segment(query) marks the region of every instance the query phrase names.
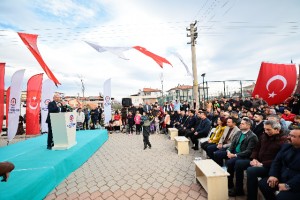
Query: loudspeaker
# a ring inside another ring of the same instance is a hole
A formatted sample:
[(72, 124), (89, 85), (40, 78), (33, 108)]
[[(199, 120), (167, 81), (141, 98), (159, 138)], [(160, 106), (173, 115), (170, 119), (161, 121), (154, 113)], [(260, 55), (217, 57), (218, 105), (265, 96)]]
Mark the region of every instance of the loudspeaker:
[(130, 98), (122, 98), (122, 106), (124, 107), (128, 107), (132, 105), (132, 99)]

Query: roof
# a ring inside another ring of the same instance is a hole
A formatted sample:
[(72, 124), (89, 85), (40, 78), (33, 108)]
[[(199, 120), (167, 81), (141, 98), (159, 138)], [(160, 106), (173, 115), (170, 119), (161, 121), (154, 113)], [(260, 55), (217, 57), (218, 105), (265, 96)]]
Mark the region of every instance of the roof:
[(193, 88), (193, 86), (187, 85), (179, 85), (176, 87), (172, 88), (168, 90), (168, 92), (172, 90), (188, 90)]
[(161, 90), (157, 89), (147, 88), (143, 88), (143, 92), (161, 92)]

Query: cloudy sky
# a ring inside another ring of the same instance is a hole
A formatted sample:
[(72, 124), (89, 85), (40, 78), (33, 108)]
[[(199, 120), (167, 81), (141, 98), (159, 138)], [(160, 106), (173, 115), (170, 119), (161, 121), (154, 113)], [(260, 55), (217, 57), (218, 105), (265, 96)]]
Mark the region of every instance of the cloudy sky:
[[(265, 61), (281, 63), (290, 63), (291, 59), (296, 63), (300, 62), (299, 46), (300, 42), (300, 0), (185, 0), (129, 0), (123, 1), (117, 0), (0, 0), (0, 62), (6, 62), (6, 88), (10, 85), (11, 75), (18, 69), (26, 69), (23, 89), (26, 89), (26, 83), (29, 77), (43, 71), (38, 63), (20, 39), (16, 32), (22, 32), (38, 34), (38, 47), (44, 60), (62, 84), (57, 90), (68, 95), (81, 95), (81, 78), (85, 85), (85, 96), (103, 94), (103, 83), (107, 78), (112, 78), (112, 95), (118, 99), (134, 94), (144, 87), (148, 87), (161, 89), (161, 77), (163, 77), (164, 91), (181, 84), (192, 85), (192, 78), (187, 73), (181, 62), (171, 52), (178, 52), (191, 70), (191, 50), (186, 29), (190, 24), (196, 20), (199, 34), (196, 47), (198, 78), (202, 82), (201, 74), (206, 73), (205, 81), (242, 80), (256, 80), (261, 62)], [(134, 49), (123, 52), (129, 60), (124, 60), (108, 52), (100, 53), (87, 45), (84, 41), (94, 42), (104, 46), (113, 47), (130, 47), (138, 45), (169, 60), (173, 66), (165, 64), (163, 70), (153, 60)]]

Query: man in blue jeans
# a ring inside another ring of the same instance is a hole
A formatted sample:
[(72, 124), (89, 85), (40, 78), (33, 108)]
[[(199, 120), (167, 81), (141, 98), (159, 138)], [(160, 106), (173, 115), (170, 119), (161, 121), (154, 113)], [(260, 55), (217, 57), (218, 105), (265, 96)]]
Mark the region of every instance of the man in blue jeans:
[(279, 122), (269, 120), (264, 122), (264, 132), (259, 139), (259, 141), (256, 147), (253, 151), (250, 157), (251, 161), (247, 159), (245, 160), (240, 160), (236, 161), (235, 167), (236, 181), (235, 191), (231, 193), (230, 196), (236, 196), (244, 194), (243, 187), (244, 170), (247, 170), (247, 200), (257, 200), (258, 181), (258, 177), (264, 177), (268, 176), (268, 174), (271, 164), (282, 145), (282, 144), (286, 142), (287, 136), (281, 131), (281, 127)]

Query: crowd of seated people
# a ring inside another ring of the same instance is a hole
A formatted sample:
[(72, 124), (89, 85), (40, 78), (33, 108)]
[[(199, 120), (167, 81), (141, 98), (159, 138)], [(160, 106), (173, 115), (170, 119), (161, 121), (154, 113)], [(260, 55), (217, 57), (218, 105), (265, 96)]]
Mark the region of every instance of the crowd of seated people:
[[(193, 145), (192, 147), (196, 152), (200, 148), (204, 150), (208, 158), (212, 159), (218, 164), (223, 167), (225, 166), (229, 174), (228, 181), (229, 196), (245, 196), (244, 185), (247, 189), (247, 199), (257, 199), (258, 187), (261, 191), (266, 199), (300, 199), (300, 118), (299, 114), (300, 102), (293, 97), (289, 98), (285, 103), (273, 106), (268, 106), (265, 101), (257, 96), (253, 98), (215, 99), (207, 102), (206, 107), (199, 109), (191, 108), (187, 102), (167, 102), (162, 106), (147, 103), (136, 108), (133, 106), (129, 107), (127, 116), (121, 109), (121, 118), (120, 122), (125, 123), (139, 127), (139, 123), (143, 122), (138, 119), (134, 121), (135, 115), (144, 113), (149, 116), (153, 117), (151, 129), (151, 133), (166, 133), (168, 128), (177, 128), (180, 136), (184, 136), (190, 139)], [(212, 128), (215, 128), (207, 141), (198, 146), (198, 139), (207, 138)], [(247, 177), (247, 181), (244, 183), (244, 173)], [(129, 127), (129, 134), (134, 131)], [(137, 133), (141, 131), (137, 128)]]

